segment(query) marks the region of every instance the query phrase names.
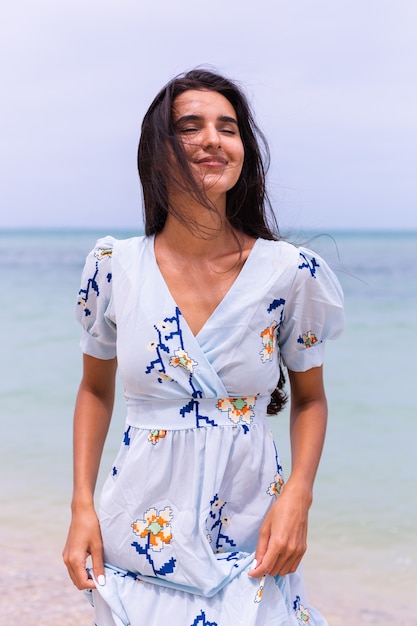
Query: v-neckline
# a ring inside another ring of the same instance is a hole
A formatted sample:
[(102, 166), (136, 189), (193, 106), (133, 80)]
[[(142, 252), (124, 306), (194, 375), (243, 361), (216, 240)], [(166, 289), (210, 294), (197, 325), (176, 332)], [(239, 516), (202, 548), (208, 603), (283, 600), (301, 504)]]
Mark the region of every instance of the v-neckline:
[(150, 248), (155, 268), (160, 280), (164, 286), (172, 301), (175, 306), (180, 312), (192, 336), (197, 339), (207, 326), (219, 310), (230, 299), (231, 295), (237, 288), (242, 280), (243, 275), (247, 273), (252, 262), (251, 260), (254, 255), (255, 250), (260, 239), (256, 239), (239, 272), (227, 291), (200, 328), (197, 333), (193, 332), (186, 318), (177, 303), (171, 292), (158, 264), (155, 251), (155, 234), (150, 239)]

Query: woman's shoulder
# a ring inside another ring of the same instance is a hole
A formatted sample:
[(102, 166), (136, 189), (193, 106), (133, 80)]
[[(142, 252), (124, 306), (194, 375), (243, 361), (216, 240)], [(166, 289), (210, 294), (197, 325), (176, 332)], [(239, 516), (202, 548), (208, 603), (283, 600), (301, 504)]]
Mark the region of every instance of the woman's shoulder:
[(274, 240), (258, 239), (257, 245), (261, 248), (263, 254), (273, 262), (293, 264), (296, 265), (300, 257), (300, 251), (303, 249), (283, 239)]
[(143, 235), (135, 236), (127, 238), (117, 238), (111, 235), (107, 235), (97, 239), (95, 244), (89, 254), (99, 261), (106, 258), (111, 258), (115, 252), (122, 250), (126, 251), (134, 249), (140, 248), (141, 244), (147, 242), (150, 238)]
[(115, 244), (118, 240), (114, 237), (110, 235), (107, 235), (98, 239), (97, 239), (95, 244), (90, 253), (91, 256), (100, 261), (103, 259), (108, 258), (112, 256)]
[(284, 240), (261, 240), (261, 245), (263, 249), (263, 259), (275, 271), (280, 278), (286, 277), (292, 293), (307, 294), (309, 288), (319, 289), (336, 295), (336, 299), (343, 301), (342, 288), (333, 270), (322, 256), (304, 245), (297, 245)]
[(313, 270), (320, 263), (327, 265), (323, 258), (317, 253), (304, 245), (300, 244), (292, 243), (284, 239), (272, 240), (260, 239), (259, 241), (266, 254), (270, 256), (272, 260), (275, 259), (281, 261), (285, 260), (294, 264), (294, 269), (303, 269), (307, 266)]

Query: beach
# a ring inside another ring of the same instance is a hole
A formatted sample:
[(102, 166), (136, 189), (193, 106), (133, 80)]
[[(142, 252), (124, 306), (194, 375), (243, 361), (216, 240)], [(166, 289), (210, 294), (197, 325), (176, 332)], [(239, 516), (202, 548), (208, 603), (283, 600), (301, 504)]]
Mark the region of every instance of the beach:
[[(307, 245), (324, 255), (336, 272), (344, 288), (346, 303), (346, 329), (342, 338), (326, 347), (325, 379), (329, 404), (329, 423), (325, 449), (317, 478), (309, 530), (309, 549), (303, 563), (310, 603), (322, 611), (331, 626), (417, 626), (413, 592), (417, 576), (417, 517), (415, 445), (417, 438), (417, 404), (414, 388), (413, 338), (417, 298), (414, 269), (417, 233), (336, 233), (331, 237), (310, 238)], [(82, 593), (73, 587), (60, 556), (68, 527), (71, 492), (71, 449), (72, 411), (80, 373), (79, 329), (72, 315), (84, 258), (100, 233), (85, 231), (15, 231), (0, 233), (4, 302), (0, 315), (3, 328), (0, 391), (0, 551), (0, 624), (6, 626), (93, 626), (92, 611)], [(113, 420), (105, 450), (99, 484), (104, 480), (120, 442), (124, 422), (123, 393), (119, 387)], [(288, 416), (287, 412), (270, 420), (286, 475), (289, 467)], [(113, 233), (124, 237), (131, 233)]]

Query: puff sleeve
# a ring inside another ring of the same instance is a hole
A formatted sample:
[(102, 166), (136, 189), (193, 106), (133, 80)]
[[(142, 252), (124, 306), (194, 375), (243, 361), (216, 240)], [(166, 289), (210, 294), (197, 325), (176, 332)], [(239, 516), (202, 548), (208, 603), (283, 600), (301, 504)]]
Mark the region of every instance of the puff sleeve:
[(279, 331), (278, 340), (284, 364), (291, 370), (301, 372), (322, 365), (324, 356), (324, 345), (326, 340), (335, 339), (341, 335), (344, 324), (343, 301), (343, 293), (339, 281), (327, 264), (320, 256), (305, 248), (299, 248), (299, 256), (294, 278), (285, 306), (283, 319)]
[(116, 326), (112, 300), (112, 255), (115, 238), (108, 236), (97, 241), (96, 245), (87, 257), (82, 274), (81, 283), (75, 311), (76, 317), (82, 327), (82, 332), (80, 344), (83, 353), (101, 359), (107, 360), (116, 357)]

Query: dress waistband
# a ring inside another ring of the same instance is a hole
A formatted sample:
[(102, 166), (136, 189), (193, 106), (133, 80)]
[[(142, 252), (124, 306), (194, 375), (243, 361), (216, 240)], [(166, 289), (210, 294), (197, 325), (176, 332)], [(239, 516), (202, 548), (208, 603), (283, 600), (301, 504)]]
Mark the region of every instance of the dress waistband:
[(129, 399), (127, 410), (127, 424), (134, 427), (145, 429), (177, 430), (225, 425), (248, 427), (253, 423), (265, 421), (270, 397), (258, 396), (247, 396), (245, 397), (213, 398), (185, 398), (181, 400), (135, 400)]

